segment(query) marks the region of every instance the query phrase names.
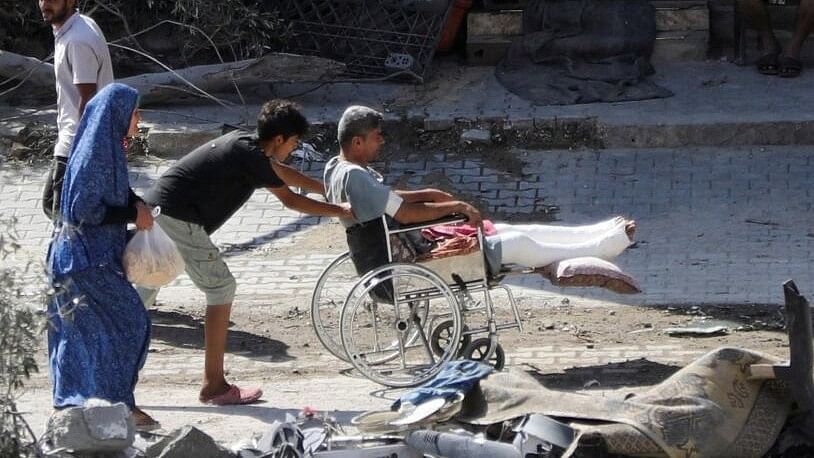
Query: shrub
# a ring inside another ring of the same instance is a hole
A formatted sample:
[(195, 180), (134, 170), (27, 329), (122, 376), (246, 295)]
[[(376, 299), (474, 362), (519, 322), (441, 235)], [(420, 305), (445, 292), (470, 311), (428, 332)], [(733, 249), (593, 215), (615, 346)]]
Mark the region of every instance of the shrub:
[(45, 285), (44, 280), (33, 282), (32, 275), (42, 277), (42, 270), (39, 263), (28, 263), (22, 267), (13, 259), (20, 249), (14, 227), (15, 220), (3, 219), (0, 214), (0, 456), (16, 456), (25, 455), (33, 451), (32, 445), (35, 441), (24, 419), (16, 410), (15, 400), (26, 379), (38, 369), (33, 356), (38, 347), (38, 340), (42, 330), (41, 317), (36, 313), (36, 308), (42, 301), (44, 290), (30, 290), (29, 286), (34, 284)]

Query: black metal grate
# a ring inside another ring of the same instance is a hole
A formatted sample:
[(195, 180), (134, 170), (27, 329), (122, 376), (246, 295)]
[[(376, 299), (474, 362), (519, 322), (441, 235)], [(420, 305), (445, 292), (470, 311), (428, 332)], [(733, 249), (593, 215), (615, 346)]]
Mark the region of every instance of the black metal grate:
[(289, 52), (326, 57), (345, 63), (351, 75), (365, 77), (383, 77), (407, 74), (422, 80), (432, 59), (442, 29), (453, 0), (281, 0), (278, 7), (282, 17), (290, 22), (294, 34), (286, 46)]
[(525, 3), (526, 5), (526, 0), (483, 0), (483, 9), (487, 11), (509, 10), (524, 9)]

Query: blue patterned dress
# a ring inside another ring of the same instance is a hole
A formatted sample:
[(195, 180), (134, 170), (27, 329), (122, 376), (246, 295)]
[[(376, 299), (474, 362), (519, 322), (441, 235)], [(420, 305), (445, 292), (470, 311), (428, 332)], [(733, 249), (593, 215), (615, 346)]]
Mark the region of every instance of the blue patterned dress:
[(82, 405), (90, 398), (99, 398), (114, 402), (123, 402), (132, 408), (135, 404), (133, 393), (139, 372), (145, 361), (149, 343), (150, 322), (148, 314), (135, 290), (124, 276), (121, 259), (126, 241), (126, 223), (103, 224), (109, 209), (127, 207), (130, 190), (125, 153), (122, 144), (138, 99), (138, 92), (120, 83), (105, 87), (87, 104), (78, 128), (63, 183), (60, 217), (49, 250), (48, 264), (50, 279), (55, 292), (48, 304), (49, 331), (48, 342), (50, 373), (53, 385), (53, 403), (56, 408)]

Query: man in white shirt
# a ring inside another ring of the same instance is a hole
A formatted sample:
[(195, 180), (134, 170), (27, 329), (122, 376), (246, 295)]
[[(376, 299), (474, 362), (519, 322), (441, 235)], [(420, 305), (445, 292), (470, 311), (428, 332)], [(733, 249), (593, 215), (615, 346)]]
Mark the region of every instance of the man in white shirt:
[(39, 7), (44, 21), (52, 25), (55, 39), (54, 62), (57, 97), (57, 113), (58, 139), (54, 149), (54, 160), (43, 193), (43, 210), (50, 219), (59, 212), (60, 198), (63, 177), (77, 127), (85, 106), (98, 90), (114, 81), (111, 61), (105, 37), (97, 24), (89, 17), (79, 14), (75, 8), (76, 0), (39, 0)]

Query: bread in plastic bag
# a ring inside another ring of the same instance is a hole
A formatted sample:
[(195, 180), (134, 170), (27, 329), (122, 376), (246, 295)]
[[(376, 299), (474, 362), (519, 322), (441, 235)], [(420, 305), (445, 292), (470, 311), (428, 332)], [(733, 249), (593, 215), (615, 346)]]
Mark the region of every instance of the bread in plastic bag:
[(163, 230), (158, 223), (154, 222), (152, 229), (146, 230), (139, 230), (126, 245), (123, 256), (123, 267), (128, 280), (136, 285), (149, 288), (158, 288), (168, 284), (184, 271), (185, 263), (174, 243)]

